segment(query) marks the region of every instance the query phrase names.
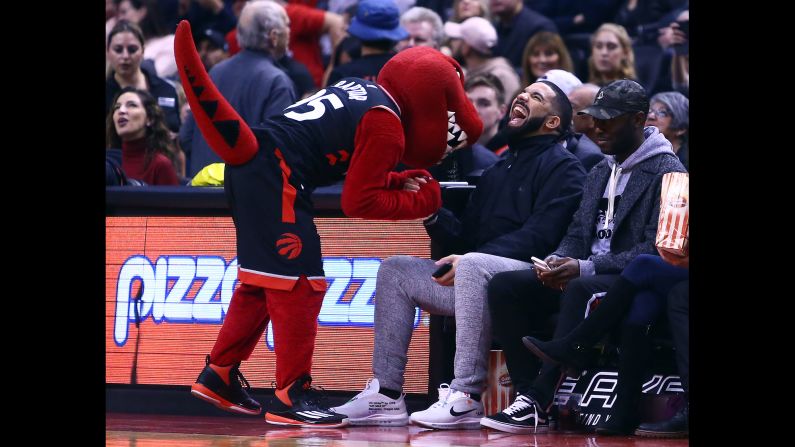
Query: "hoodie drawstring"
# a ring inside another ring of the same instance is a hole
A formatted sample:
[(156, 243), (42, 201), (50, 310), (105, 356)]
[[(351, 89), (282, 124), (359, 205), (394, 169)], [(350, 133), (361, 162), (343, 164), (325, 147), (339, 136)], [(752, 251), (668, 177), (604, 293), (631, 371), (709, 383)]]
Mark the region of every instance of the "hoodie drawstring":
[(611, 173), (608, 184), (608, 207), (607, 209), (603, 228), (608, 229), (609, 223), (613, 220), (614, 210), (615, 194), (617, 185), (622, 169), (617, 163), (613, 163), (611, 169)]

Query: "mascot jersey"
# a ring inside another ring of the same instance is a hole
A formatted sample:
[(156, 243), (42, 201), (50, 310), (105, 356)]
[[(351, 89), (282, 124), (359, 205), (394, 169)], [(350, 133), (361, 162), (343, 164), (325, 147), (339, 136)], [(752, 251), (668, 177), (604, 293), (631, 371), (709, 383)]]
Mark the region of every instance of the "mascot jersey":
[(344, 78), (334, 85), (320, 90), (310, 97), (304, 99), (286, 108), (283, 114), (271, 118), (263, 126), (274, 140), (283, 148), (290, 148), (289, 152), (282, 151), (287, 162), (298, 176), (302, 177), (302, 183), (306, 188), (331, 184), (342, 179), (347, 170), (354, 147), (354, 139), (356, 128), (364, 113), (374, 107), (389, 111), (399, 118), (400, 114), (399, 108), (383, 89), (379, 88), (375, 83), (357, 78)]
[(251, 127), (261, 149), (251, 162), (241, 165), (227, 165), (225, 176), (226, 190), (236, 224), (239, 279), (245, 283), (278, 290), (290, 290), (302, 274), (306, 275), (314, 291), (325, 291), (326, 285), (322, 263), (320, 240), (313, 221), (312, 190), (317, 186), (329, 184), (344, 178), (354, 152), (354, 139), (359, 122), (365, 113), (376, 107), (399, 118), (399, 109), (386, 93), (374, 83), (356, 78), (345, 78), (332, 87), (323, 88), (315, 94), (286, 108), (283, 113), (266, 121), (261, 128)]
[[(224, 187), (235, 225), (240, 285), (234, 292), (224, 322), (203, 372), (192, 387), (194, 395), (233, 411), (256, 415), (260, 406), (234, 389), (225, 371), (217, 381), (214, 372), (248, 359), (270, 320), (273, 324), (277, 394), (295, 384), (308, 383), (305, 379), (310, 373), (318, 316), (326, 288), (318, 233), (314, 225), (311, 189), (344, 178), (340, 207), (347, 216), (371, 219), (418, 219), (431, 215), (442, 205), (439, 183), (431, 179), (417, 191), (403, 190), (408, 178), (431, 175), (425, 170), (453, 151), (479, 138), (483, 125), (463, 89), (464, 77), (460, 65), (453, 59), (428, 47), (415, 47), (394, 55), (380, 71), (377, 83), (349, 77), (285, 109), (284, 113), (252, 129), (223, 97), (204, 70), (193, 41), (189, 23), (182, 20), (175, 33), (175, 55), (180, 77), (196, 123), (210, 146), (226, 163)], [(418, 168), (397, 173), (392, 171), (399, 162)], [(286, 406), (291, 400), (279, 398)]]

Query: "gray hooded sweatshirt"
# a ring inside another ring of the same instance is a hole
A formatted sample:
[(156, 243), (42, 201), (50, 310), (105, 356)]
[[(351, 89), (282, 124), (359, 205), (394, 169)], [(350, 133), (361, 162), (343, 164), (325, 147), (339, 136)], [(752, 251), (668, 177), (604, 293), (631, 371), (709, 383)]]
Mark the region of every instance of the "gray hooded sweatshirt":
[(611, 175), (608, 181), (603, 197), (606, 201), (606, 209), (598, 212), (595, 224), (596, 228), (595, 235), (591, 245), (591, 256), (586, 260), (579, 260), (580, 276), (590, 276), (595, 274), (595, 269), (591, 257), (609, 252), (614, 222), (615, 208), (632, 173), (632, 169), (643, 161), (662, 153), (674, 154), (671, 143), (663, 136), (655, 126), (649, 126), (644, 129), (645, 140), (622, 164), (617, 164), (614, 156), (610, 155), (605, 156), (611, 169)]

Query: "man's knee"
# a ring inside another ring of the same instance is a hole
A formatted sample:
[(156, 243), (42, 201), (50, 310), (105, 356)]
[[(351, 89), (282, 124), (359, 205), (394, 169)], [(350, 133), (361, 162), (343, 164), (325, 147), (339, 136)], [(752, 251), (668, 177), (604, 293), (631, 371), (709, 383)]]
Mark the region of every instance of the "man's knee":
[(488, 269), (485, 268), (486, 258), (490, 256), (482, 253), (468, 253), (461, 256), (456, 267), (456, 276), (463, 275), (471, 273), (484, 272)]
[(567, 283), (565, 290), (563, 294), (563, 299), (567, 299), (569, 296), (576, 297), (583, 295), (591, 295), (592, 289), (590, 285), (589, 277), (580, 277), (573, 279)]
[(664, 262), (661, 257), (649, 254), (642, 254), (639, 255), (629, 263), (622, 273), (622, 276), (627, 279), (636, 283), (647, 276), (649, 272), (657, 270), (660, 264)]
[(460, 256), (458, 264), (458, 269), (463, 265), (476, 265), (479, 259), (481, 259), (484, 255), (480, 253), (470, 252)]
[(564, 292), (561, 297), (561, 308), (573, 306), (578, 307), (585, 306), (595, 293), (602, 292), (605, 290), (595, 291), (593, 286), (591, 284), (590, 277), (580, 277), (572, 280), (567, 284)]
[(489, 282), (487, 288), (487, 294), (489, 305), (492, 310), (501, 308), (506, 304), (512, 302), (517, 299), (517, 290), (529, 291), (529, 288), (523, 287), (526, 280), (521, 273), (523, 271), (507, 271), (495, 274)]
[(402, 255), (396, 255), (388, 258), (381, 263), (377, 275), (377, 282), (397, 282), (409, 272), (413, 270), (413, 266), (416, 266), (419, 260), (421, 259), (410, 256)]

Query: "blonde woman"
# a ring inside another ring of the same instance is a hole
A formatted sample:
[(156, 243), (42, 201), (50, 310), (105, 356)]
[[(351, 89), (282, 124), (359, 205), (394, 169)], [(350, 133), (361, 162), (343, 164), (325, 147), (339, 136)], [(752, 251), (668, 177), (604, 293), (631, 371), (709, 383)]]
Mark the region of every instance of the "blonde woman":
[(453, 3), (452, 14), (449, 20), (456, 23), (460, 23), (468, 18), (477, 16), (490, 20), (489, 8), (487, 0), (455, 0)]
[(630, 38), (626, 30), (623, 26), (612, 23), (604, 23), (591, 36), (591, 54), (588, 60), (589, 76), (588, 82), (600, 86), (604, 86), (615, 80), (626, 79), (636, 80), (635, 57)]

